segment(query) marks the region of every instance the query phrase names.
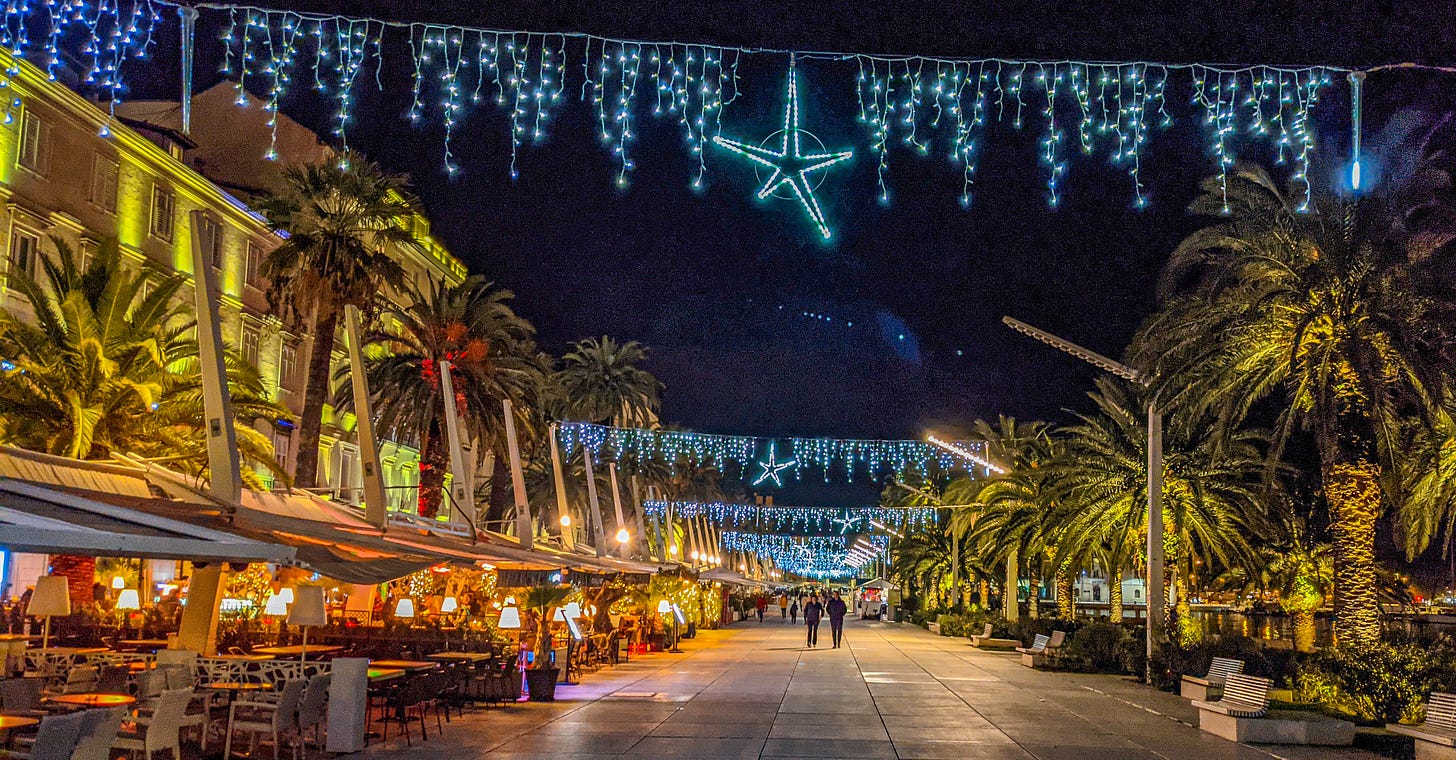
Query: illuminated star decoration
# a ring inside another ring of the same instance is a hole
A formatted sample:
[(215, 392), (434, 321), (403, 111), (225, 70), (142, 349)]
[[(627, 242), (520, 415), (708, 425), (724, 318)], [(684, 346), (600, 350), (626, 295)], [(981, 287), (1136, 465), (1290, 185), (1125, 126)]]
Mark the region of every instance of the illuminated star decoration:
[(832, 234), (814, 194), (811, 174), (852, 157), (853, 151), (803, 154), (802, 150), (794, 56), (790, 56), (784, 128), (778, 133), (781, 138), (778, 151), (719, 136), (713, 137), (716, 144), (741, 155), (773, 171), (757, 193), (758, 199), (766, 199), (782, 186), (788, 185), (794, 196), (817, 227), (824, 238), (829, 239)]
[(795, 467), (797, 463), (795, 459), (788, 459), (781, 462), (776, 459), (775, 443), (770, 442), (767, 459), (756, 463), (762, 471), (753, 482), (752, 486), (759, 486), (767, 480), (772, 480), (775, 487), (782, 487), (783, 483), (780, 474)]
[(862, 518), (857, 516), (852, 516), (846, 515), (845, 517), (833, 519), (831, 522), (839, 527), (839, 535), (846, 535), (852, 530), (856, 529)]

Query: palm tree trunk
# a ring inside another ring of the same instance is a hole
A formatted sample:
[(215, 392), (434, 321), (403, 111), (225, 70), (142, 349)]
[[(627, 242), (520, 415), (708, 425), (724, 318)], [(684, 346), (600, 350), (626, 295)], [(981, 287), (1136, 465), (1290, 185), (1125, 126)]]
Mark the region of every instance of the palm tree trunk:
[(1296, 651), (1305, 653), (1314, 651), (1316, 633), (1315, 620), (1315, 611), (1311, 609), (1302, 609), (1292, 612), (1294, 647)]
[(1376, 572), (1374, 550), (1375, 528), (1380, 508), (1379, 466), (1369, 460), (1357, 459), (1351, 462), (1340, 461), (1324, 466), (1323, 487), (1330, 506), (1334, 556), (1334, 632), (1337, 645), (1359, 647), (1375, 643), (1380, 634), (1380, 614), (1376, 592)]
[(1073, 581), (1069, 564), (1064, 564), (1056, 578), (1056, 588), (1058, 617), (1063, 620), (1074, 620), (1075, 614)]
[(317, 488), (317, 477), (320, 437), (323, 407), (328, 396), (332, 361), (332, 353), (339, 314), (336, 309), (329, 308), (321, 311), (315, 319), (312, 351), (310, 356), (307, 381), (304, 391), (304, 399), (300, 423), (299, 441), (295, 460), (294, 485), (303, 488)]
[(444, 484), (449, 456), (448, 448), (439, 429), (438, 417), (430, 423), (428, 432), (422, 444), (419, 467), (419, 488), (417, 504), (417, 513), (420, 517), (432, 519), (437, 517), (444, 497)]
[(1008, 620), (1014, 622), (1019, 618), (1018, 588), (1019, 564), (1017, 551), (1013, 548), (1006, 559), (1006, 585), (1003, 593), (1004, 617)]
[(1040, 579), (1038, 573), (1033, 569), (1029, 569), (1028, 573), (1029, 577), (1029, 592), (1028, 615), (1029, 619), (1039, 619), (1040, 615), (1039, 606), (1039, 593)]
[(1176, 629), (1178, 637), (1178, 643), (1184, 646), (1192, 645), (1201, 638), (1201, 632), (1191, 617), (1191, 606), (1188, 599), (1188, 585), (1182, 572), (1176, 572), (1174, 576)]
[(1109, 608), (1110, 618), (1113, 623), (1120, 623), (1123, 618), (1123, 597), (1122, 586), (1123, 576), (1120, 569), (1110, 576), (1109, 585)]

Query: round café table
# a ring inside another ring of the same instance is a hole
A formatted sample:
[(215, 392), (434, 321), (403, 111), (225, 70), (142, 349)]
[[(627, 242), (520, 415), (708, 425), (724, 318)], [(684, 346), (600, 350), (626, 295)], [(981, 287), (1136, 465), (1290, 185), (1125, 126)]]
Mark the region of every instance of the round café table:
[(92, 708), (104, 708), (134, 705), (138, 700), (134, 697), (126, 694), (108, 693), (76, 693), (72, 694), (63, 694), (46, 697), (43, 701), (69, 707)]

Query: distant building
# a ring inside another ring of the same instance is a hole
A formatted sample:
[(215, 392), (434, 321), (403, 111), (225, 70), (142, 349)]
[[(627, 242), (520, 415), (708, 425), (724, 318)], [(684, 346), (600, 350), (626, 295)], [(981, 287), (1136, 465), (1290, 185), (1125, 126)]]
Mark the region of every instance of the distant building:
[[(279, 240), (243, 199), (276, 185), (280, 163), (263, 159), (271, 138), (261, 106), (251, 99), (247, 108), (235, 107), (225, 84), (196, 96), (192, 135), (180, 133), (180, 108), (175, 104), (136, 102), (118, 109), (118, 117), (54, 81), (30, 63), (16, 59), (17, 74), (9, 80), (9, 94), (19, 103), (4, 115), (0, 131), (0, 185), (6, 252), (0, 288), (5, 307), (24, 314), (30, 307), (4, 280), (18, 268), (37, 274), (41, 252), (50, 250), (48, 236), (58, 236), (86, 255), (107, 237), (118, 237), (126, 261), (192, 274), (189, 211), (202, 210), (219, 232), (212, 258), (218, 273), (224, 339), (258, 367), (271, 393), (295, 412), (300, 407), (312, 340), (270, 314), (258, 265)], [(320, 480), (353, 502), (358, 500), (360, 460), (350, 415), (340, 419), (328, 407), (321, 447)], [(397, 258), (416, 282), (435, 277), (460, 283), (467, 269), (430, 236), (428, 222), (418, 214), (411, 222), (421, 247), (398, 249)], [(411, 504), (417, 477), (417, 452), (396, 444), (385, 444), (382, 455), (392, 503)], [(335, 154), (313, 133), (279, 114), (279, 158), (296, 161), (326, 160)], [(297, 434), (270, 430), (281, 461), (291, 465)], [(0, 66), (12, 66), (11, 54), (0, 49)], [(339, 340), (335, 361), (342, 363), (344, 342)], [(190, 284), (181, 296), (191, 300)]]

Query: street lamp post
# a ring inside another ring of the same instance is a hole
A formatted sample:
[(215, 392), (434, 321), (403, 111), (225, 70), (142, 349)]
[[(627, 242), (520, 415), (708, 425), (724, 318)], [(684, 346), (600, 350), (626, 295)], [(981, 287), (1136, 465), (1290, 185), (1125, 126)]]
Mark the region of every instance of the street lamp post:
[[(1147, 405), (1147, 502), (1146, 591), (1147, 621), (1146, 633), (1147, 681), (1151, 683), (1155, 643), (1161, 637), (1164, 627), (1164, 605), (1165, 599), (1163, 568), (1164, 564), (1162, 514), (1163, 461), (1162, 454), (1162, 414), (1157, 408), (1155, 398), (1150, 398)], [(1008, 316), (1002, 320), (1009, 327), (1112, 374), (1145, 387), (1150, 386), (1150, 379), (1144, 373)]]

